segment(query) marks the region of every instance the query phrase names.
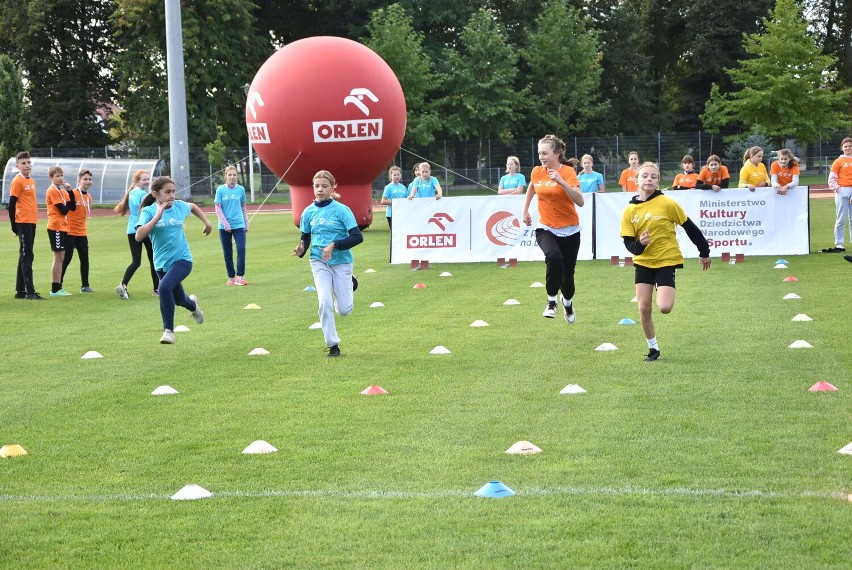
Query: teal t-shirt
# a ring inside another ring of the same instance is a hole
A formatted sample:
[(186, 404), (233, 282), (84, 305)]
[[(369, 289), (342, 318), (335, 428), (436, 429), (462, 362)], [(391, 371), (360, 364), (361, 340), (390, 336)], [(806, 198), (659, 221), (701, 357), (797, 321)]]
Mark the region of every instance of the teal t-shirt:
[[(243, 213), (243, 207), (246, 202), (246, 196), (244, 187), (240, 185), (230, 188), (226, 185), (221, 185), (217, 189), (214, 202), (221, 205), (221, 209), (231, 229), (245, 229), (245, 221)], [(218, 229), (225, 229), (220, 219)]]
[(526, 180), (524, 175), (518, 172), (514, 174), (508, 174), (501, 177), (499, 184), (503, 189), (514, 189), (518, 187), (526, 187)]
[(439, 185), (438, 179), (431, 175), (427, 181), (419, 177), (411, 183), (416, 189), (415, 198), (434, 198), (437, 193), (437, 188)]
[(581, 172), (576, 175), (580, 183), (581, 192), (586, 193), (597, 192), (599, 189), (599, 185), (604, 183), (603, 180), (603, 176), (598, 172), (594, 171), (590, 173)]
[(141, 202), (149, 192), (145, 190), (137, 187), (129, 191), (128, 202), (128, 219), (127, 234), (135, 234), (138, 226), (143, 224), (139, 224), (140, 210)]
[[(180, 260), (193, 261), (183, 229), (184, 220), (191, 214), (191, 206), (183, 201), (175, 200), (170, 208), (164, 210), (161, 218), (149, 234), (153, 245), (154, 266), (156, 270), (167, 272), (174, 262)], [(154, 203), (142, 209), (139, 218), (139, 225), (145, 225), (153, 219), (157, 211), (157, 205)]]
[[(350, 229), (357, 227), (355, 218), (351, 210), (346, 206), (332, 199), (329, 204), (319, 207), (315, 201), (303, 211), (300, 223), (301, 233), (311, 233), (311, 245), (310, 258), (322, 260), (322, 249), (333, 241), (348, 237)], [(332, 253), (329, 265), (337, 265), (349, 263), (353, 263), (354, 259), (351, 250), (339, 250), (335, 249)]]
[[(389, 183), (384, 189), (382, 197), (390, 200), (397, 199), (403, 199), (408, 197), (409, 193), (408, 189), (400, 183)], [(388, 204), (386, 211), (386, 218), (392, 218), (392, 206)]]

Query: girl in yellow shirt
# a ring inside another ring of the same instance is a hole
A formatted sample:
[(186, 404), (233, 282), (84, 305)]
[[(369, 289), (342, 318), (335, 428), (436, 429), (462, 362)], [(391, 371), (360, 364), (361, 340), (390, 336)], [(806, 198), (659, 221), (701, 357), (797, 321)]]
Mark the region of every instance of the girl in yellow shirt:
[(751, 192), (755, 191), (757, 187), (766, 187), (770, 186), (770, 178), (763, 162), (764, 152), (762, 148), (758, 146), (754, 146), (746, 150), (743, 159), (744, 165), (741, 170), (739, 182), (738, 186), (742, 188), (748, 188)]

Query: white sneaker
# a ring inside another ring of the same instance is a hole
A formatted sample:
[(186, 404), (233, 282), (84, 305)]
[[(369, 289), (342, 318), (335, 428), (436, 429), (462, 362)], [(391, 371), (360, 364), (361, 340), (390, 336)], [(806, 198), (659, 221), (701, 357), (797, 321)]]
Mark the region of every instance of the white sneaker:
[(175, 344), (175, 336), (173, 330), (165, 329), (161, 338), (159, 342), (162, 344)]
[(126, 285), (120, 283), (116, 288), (116, 292), (118, 296), (121, 300), (128, 300), (129, 296)]
[(190, 295), (188, 298), (195, 302), (196, 306), (195, 310), (191, 312), (191, 316), (192, 316), (196, 323), (200, 324), (204, 322), (204, 315), (198, 303), (198, 298), (194, 295)]
[(556, 301), (548, 301), (546, 306), (542, 314), (543, 317), (550, 318), (554, 318), (556, 313), (557, 304)]
[(575, 322), (576, 316), (573, 305), (573, 303), (569, 306), (565, 306), (565, 299), (563, 295), (562, 300), (562, 304), (564, 312), (564, 316), (565, 320), (568, 324), (572, 324)]

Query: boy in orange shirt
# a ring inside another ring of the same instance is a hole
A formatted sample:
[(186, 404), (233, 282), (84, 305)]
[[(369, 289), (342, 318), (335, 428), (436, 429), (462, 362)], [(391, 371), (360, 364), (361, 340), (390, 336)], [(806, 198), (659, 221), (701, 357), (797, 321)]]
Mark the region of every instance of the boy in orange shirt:
[(74, 249), (78, 250), (80, 261), (81, 287), (80, 293), (92, 293), (89, 282), (89, 267), (87, 225), (87, 218), (90, 214), (92, 197), (88, 192), (92, 184), (93, 178), (91, 171), (83, 170), (78, 173), (78, 185), (73, 191), (75, 209), (69, 211), (67, 215), (68, 224), (67, 247), (62, 267), (61, 279), (63, 283), (67, 268), (74, 257)]
[(74, 196), (69, 184), (65, 182), (63, 169), (58, 166), (52, 166), (47, 170), (52, 183), (46, 194), (46, 204), (48, 216), (47, 230), (51, 249), (54, 254), (52, 269), (52, 278), (51, 297), (68, 296), (72, 295), (62, 288), (62, 272), (65, 250), (67, 246), (68, 223), (67, 216), (68, 212), (76, 209), (76, 204)]
[(33, 248), (35, 238), (37, 218), (36, 184), (30, 176), (32, 163), (29, 153), (24, 151), (16, 154), (16, 165), (19, 171), (10, 185), (10, 199), (8, 207), (12, 231), (19, 238), (19, 258), (17, 267), (16, 290), (15, 299), (44, 300), (34, 289), (32, 266), (34, 257)]

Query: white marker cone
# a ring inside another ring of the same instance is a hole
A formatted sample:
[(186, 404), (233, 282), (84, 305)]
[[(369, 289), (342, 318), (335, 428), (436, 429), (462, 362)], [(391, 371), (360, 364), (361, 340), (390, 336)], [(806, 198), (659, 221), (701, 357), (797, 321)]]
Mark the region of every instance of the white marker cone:
[(631, 300), (632, 303), (637, 303), (638, 301), (637, 297), (634, 296)]
[(193, 500), (212, 497), (212, 493), (197, 485), (193, 484), (190, 484), (185, 486), (176, 493), (170, 497), (173, 500)]
[(313, 330), (314, 329), (321, 329), (322, 327), (320, 322), (316, 322), (309, 326), (309, 329)]
[(526, 455), (531, 454), (536, 454), (541, 452), (542, 450), (538, 447), (530, 442), (522, 440), (517, 442), (507, 449), (505, 453), (510, 454)]
[(518, 300), (514, 299), (508, 299), (502, 304), (505, 305), (519, 305), (521, 304)]
[(530, 285), (530, 288), (541, 288), (545, 286), (541, 283), (539, 282), (535, 282)]
[(150, 393), (153, 395), (169, 395), (178, 394), (178, 391), (172, 387), (168, 385), (164, 385), (158, 387)]
[(260, 306), (256, 304), (252, 303), (250, 303), (244, 307), (244, 309), (249, 310), (255, 310), (260, 309)]
[(430, 351), (430, 354), (450, 354), (450, 351), (445, 347), (440, 345), (435, 347)]
[(489, 326), (489, 324), (483, 320), (475, 320), (475, 321), (471, 323), (470, 327), (485, 327)]
[(786, 269), (788, 266), (784, 264), (779, 263), (774, 266), (774, 269)]
[(374, 273), (377, 271), (373, 270), (375, 269), (369, 268), (365, 270), (364, 273)]
[(187, 326), (183, 325), (179, 325), (174, 328), (173, 332), (189, 332), (190, 330)]
[(249, 356), (268, 355), (270, 354), (270, 352), (263, 348), (259, 347), (255, 348), (248, 353)]
[(368, 307), (371, 308), (381, 308), (386, 306), (382, 303), (377, 301), (378, 302), (374, 302)]
[(801, 297), (794, 293), (789, 293), (782, 298), (785, 300), (800, 299)]
[(793, 349), (804, 348), (813, 348), (813, 346), (807, 342), (803, 340), (795, 340), (790, 346), (789, 344), (789, 348), (795, 348)]
[(266, 454), (273, 453), (279, 450), (264, 440), (257, 440), (252, 443), (243, 450), (242, 451), (243, 454)]
[(560, 394), (580, 394), (588, 392), (580, 386), (576, 384), (567, 384), (560, 392)]
[(617, 348), (614, 344), (608, 343), (604, 343), (595, 348), (596, 351), (612, 351), (617, 350)]
[(795, 321), (812, 321), (813, 319), (807, 315), (805, 314), (797, 314), (790, 320)]
[(849, 443), (838, 451), (837, 453), (848, 455), (852, 455), (852, 443)]
[(103, 355), (96, 351), (88, 351), (80, 358), (83, 359), (96, 359), (103, 358)]
[(439, 277), (452, 277), (452, 273), (448, 272), (445, 271), (440, 274)]

